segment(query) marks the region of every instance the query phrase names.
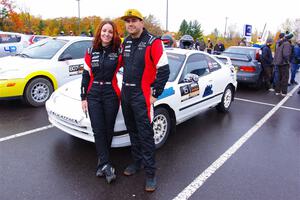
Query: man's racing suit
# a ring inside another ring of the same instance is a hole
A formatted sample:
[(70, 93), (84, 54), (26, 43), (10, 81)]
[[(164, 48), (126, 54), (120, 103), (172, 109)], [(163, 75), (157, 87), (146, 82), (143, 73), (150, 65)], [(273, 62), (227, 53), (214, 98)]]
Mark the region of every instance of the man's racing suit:
[(154, 153), (155, 151), (154, 134), (151, 123), (152, 121), (152, 107), (150, 100), (151, 92), (153, 97), (157, 98), (163, 91), (169, 76), (169, 69), (168, 60), (162, 44), (161, 40), (155, 37), (144, 29), (140, 37), (138, 38), (127, 37), (124, 42), (122, 48), (122, 58), (124, 68), (122, 89), (121, 96), (121, 102), (125, 123), (130, 136), (131, 144), (131, 151), (135, 164), (139, 165), (144, 164), (146, 175), (150, 177), (155, 175), (155, 162)]

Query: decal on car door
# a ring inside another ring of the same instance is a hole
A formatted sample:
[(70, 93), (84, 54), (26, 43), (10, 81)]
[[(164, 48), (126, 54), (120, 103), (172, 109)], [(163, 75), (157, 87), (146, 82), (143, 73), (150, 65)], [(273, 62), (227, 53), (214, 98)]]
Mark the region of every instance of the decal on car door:
[(77, 75), (82, 74), (84, 66), (83, 64), (79, 64), (75, 65), (70, 65), (69, 68), (69, 76)]
[(203, 97), (209, 96), (209, 95), (213, 94), (212, 85), (207, 85), (203, 94)]
[(199, 95), (200, 93), (200, 91), (199, 86), (197, 82), (192, 82), (194, 83), (191, 83), (187, 85), (185, 85), (180, 87), (181, 97), (181, 102), (185, 101), (189, 99)]

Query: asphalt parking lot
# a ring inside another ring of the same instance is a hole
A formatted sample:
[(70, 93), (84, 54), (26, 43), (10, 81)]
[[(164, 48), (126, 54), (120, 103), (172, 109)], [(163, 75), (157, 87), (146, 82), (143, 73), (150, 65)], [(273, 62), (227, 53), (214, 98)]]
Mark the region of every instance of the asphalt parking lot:
[(179, 125), (175, 134), (170, 135), (167, 143), (156, 153), (157, 167), (158, 189), (152, 194), (144, 192), (144, 174), (141, 172), (131, 177), (122, 176), (123, 169), (130, 163), (130, 148), (116, 148), (111, 150), (112, 161), (117, 171), (117, 181), (109, 186), (103, 179), (95, 177), (96, 156), (93, 144), (73, 137), (49, 125), (45, 108), (34, 108), (26, 106), (19, 101), (0, 101), (0, 200), (21, 199), (56, 199), (72, 200), (87, 199), (182, 199), (186, 198), (211, 200), (216, 199), (228, 200), (239, 199), (273, 199), (300, 199), (300, 97), (297, 93), (299, 86), (289, 87), (289, 92), (292, 96), (283, 97), (274, 95), (274, 93), (263, 90), (256, 90), (245, 87), (239, 87), (236, 97), (228, 114), (219, 114), (215, 109), (211, 109)]

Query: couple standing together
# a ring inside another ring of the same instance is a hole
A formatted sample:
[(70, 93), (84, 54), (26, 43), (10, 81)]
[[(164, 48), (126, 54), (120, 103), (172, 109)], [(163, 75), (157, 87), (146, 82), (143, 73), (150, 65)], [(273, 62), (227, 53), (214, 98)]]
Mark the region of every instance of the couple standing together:
[[(153, 115), (152, 110), (152, 106), (162, 92), (169, 76), (169, 68), (167, 56), (164, 50), (161, 40), (149, 33), (144, 27), (143, 17), (140, 12), (134, 9), (129, 9), (121, 19), (125, 21), (126, 30), (129, 34), (122, 44), (115, 24), (111, 21), (103, 21), (99, 26), (94, 39), (92, 47), (88, 49), (85, 58), (84, 69), (81, 88), (82, 108), (84, 112), (88, 111), (94, 135), (98, 160), (96, 176), (104, 176), (108, 183), (116, 179), (115, 169), (112, 166), (109, 160), (109, 149), (111, 144), (114, 126), (120, 103), (121, 102), (122, 109), (126, 126), (130, 136), (133, 163), (126, 167), (124, 171), (124, 175), (129, 176), (134, 174), (144, 167), (146, 175), (145, 190), (151, 192), (156, 189), (155, 162), (155, 144), (153, 138), (154, 134), (151, 123)], [(124, 69), (123, 75), (122, 92), (118, 87), (116, 75), (122, 65)]]

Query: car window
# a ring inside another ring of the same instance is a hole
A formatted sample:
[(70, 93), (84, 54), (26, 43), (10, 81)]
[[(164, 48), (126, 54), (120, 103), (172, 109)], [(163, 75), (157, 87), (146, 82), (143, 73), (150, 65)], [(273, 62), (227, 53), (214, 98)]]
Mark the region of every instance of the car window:
[(57, 39), (45, 39), (33, 44), (25, 49), (18, 55), (23, 56), (24, 56), (36, 59), (51, 59), (65, 44), (69, 41)]
[(64, 55), (69, 54), (72, 58), (73, 59), (77, 59), (84, 58), (86, 51), (92, 45), (92, 41), (80, 41), (72, 44), (64, 51), (62, 55)]
[(9, 43), (17, 43), (21, 41), (21, 36), (12, 34), (0, 34), (0, 44)]
[(215, 71), (221, 68), (221, 66), (217, 61), (212, 58), (208, 56), (205, 56), (207, 60), (208, 64), (208, 69), (209, 67), (210, 72)]
[(247, 55), (251, 57), (253, 59), (255, 57), (255, 53), (256, 53), (255, 49), (247, 48), (237, 48), (231, 47), (227, 49), (221, 54), (224, 55), (231, 57), (234, 57), (242, 59), (245, 59), (245, 55)]
[(35, 43), (43, 39), (46, 39), (48, 37), (38, 36), (34, 36), (33, 41)]
[(186, 63), (184, 71), (182, 75), (182, 77), (183, 79), (185, 75), (189, 73), (195, 74), (199, 76), (199, 77), (204, 75), (210, 72), (209, 71), (209, 70), (207, 61), (204, 55), (200, 54), (194, 54), (190, 56), (189, 57)]
[(173, 81), (175, 80), (178, 75), (179, 72), (182, 67), (182, 65), (186, 57), (187, 56), (173, 53), (167, 53), (168, 61), (169, 63), (170, 73), (168, 81), (172, 82)]

